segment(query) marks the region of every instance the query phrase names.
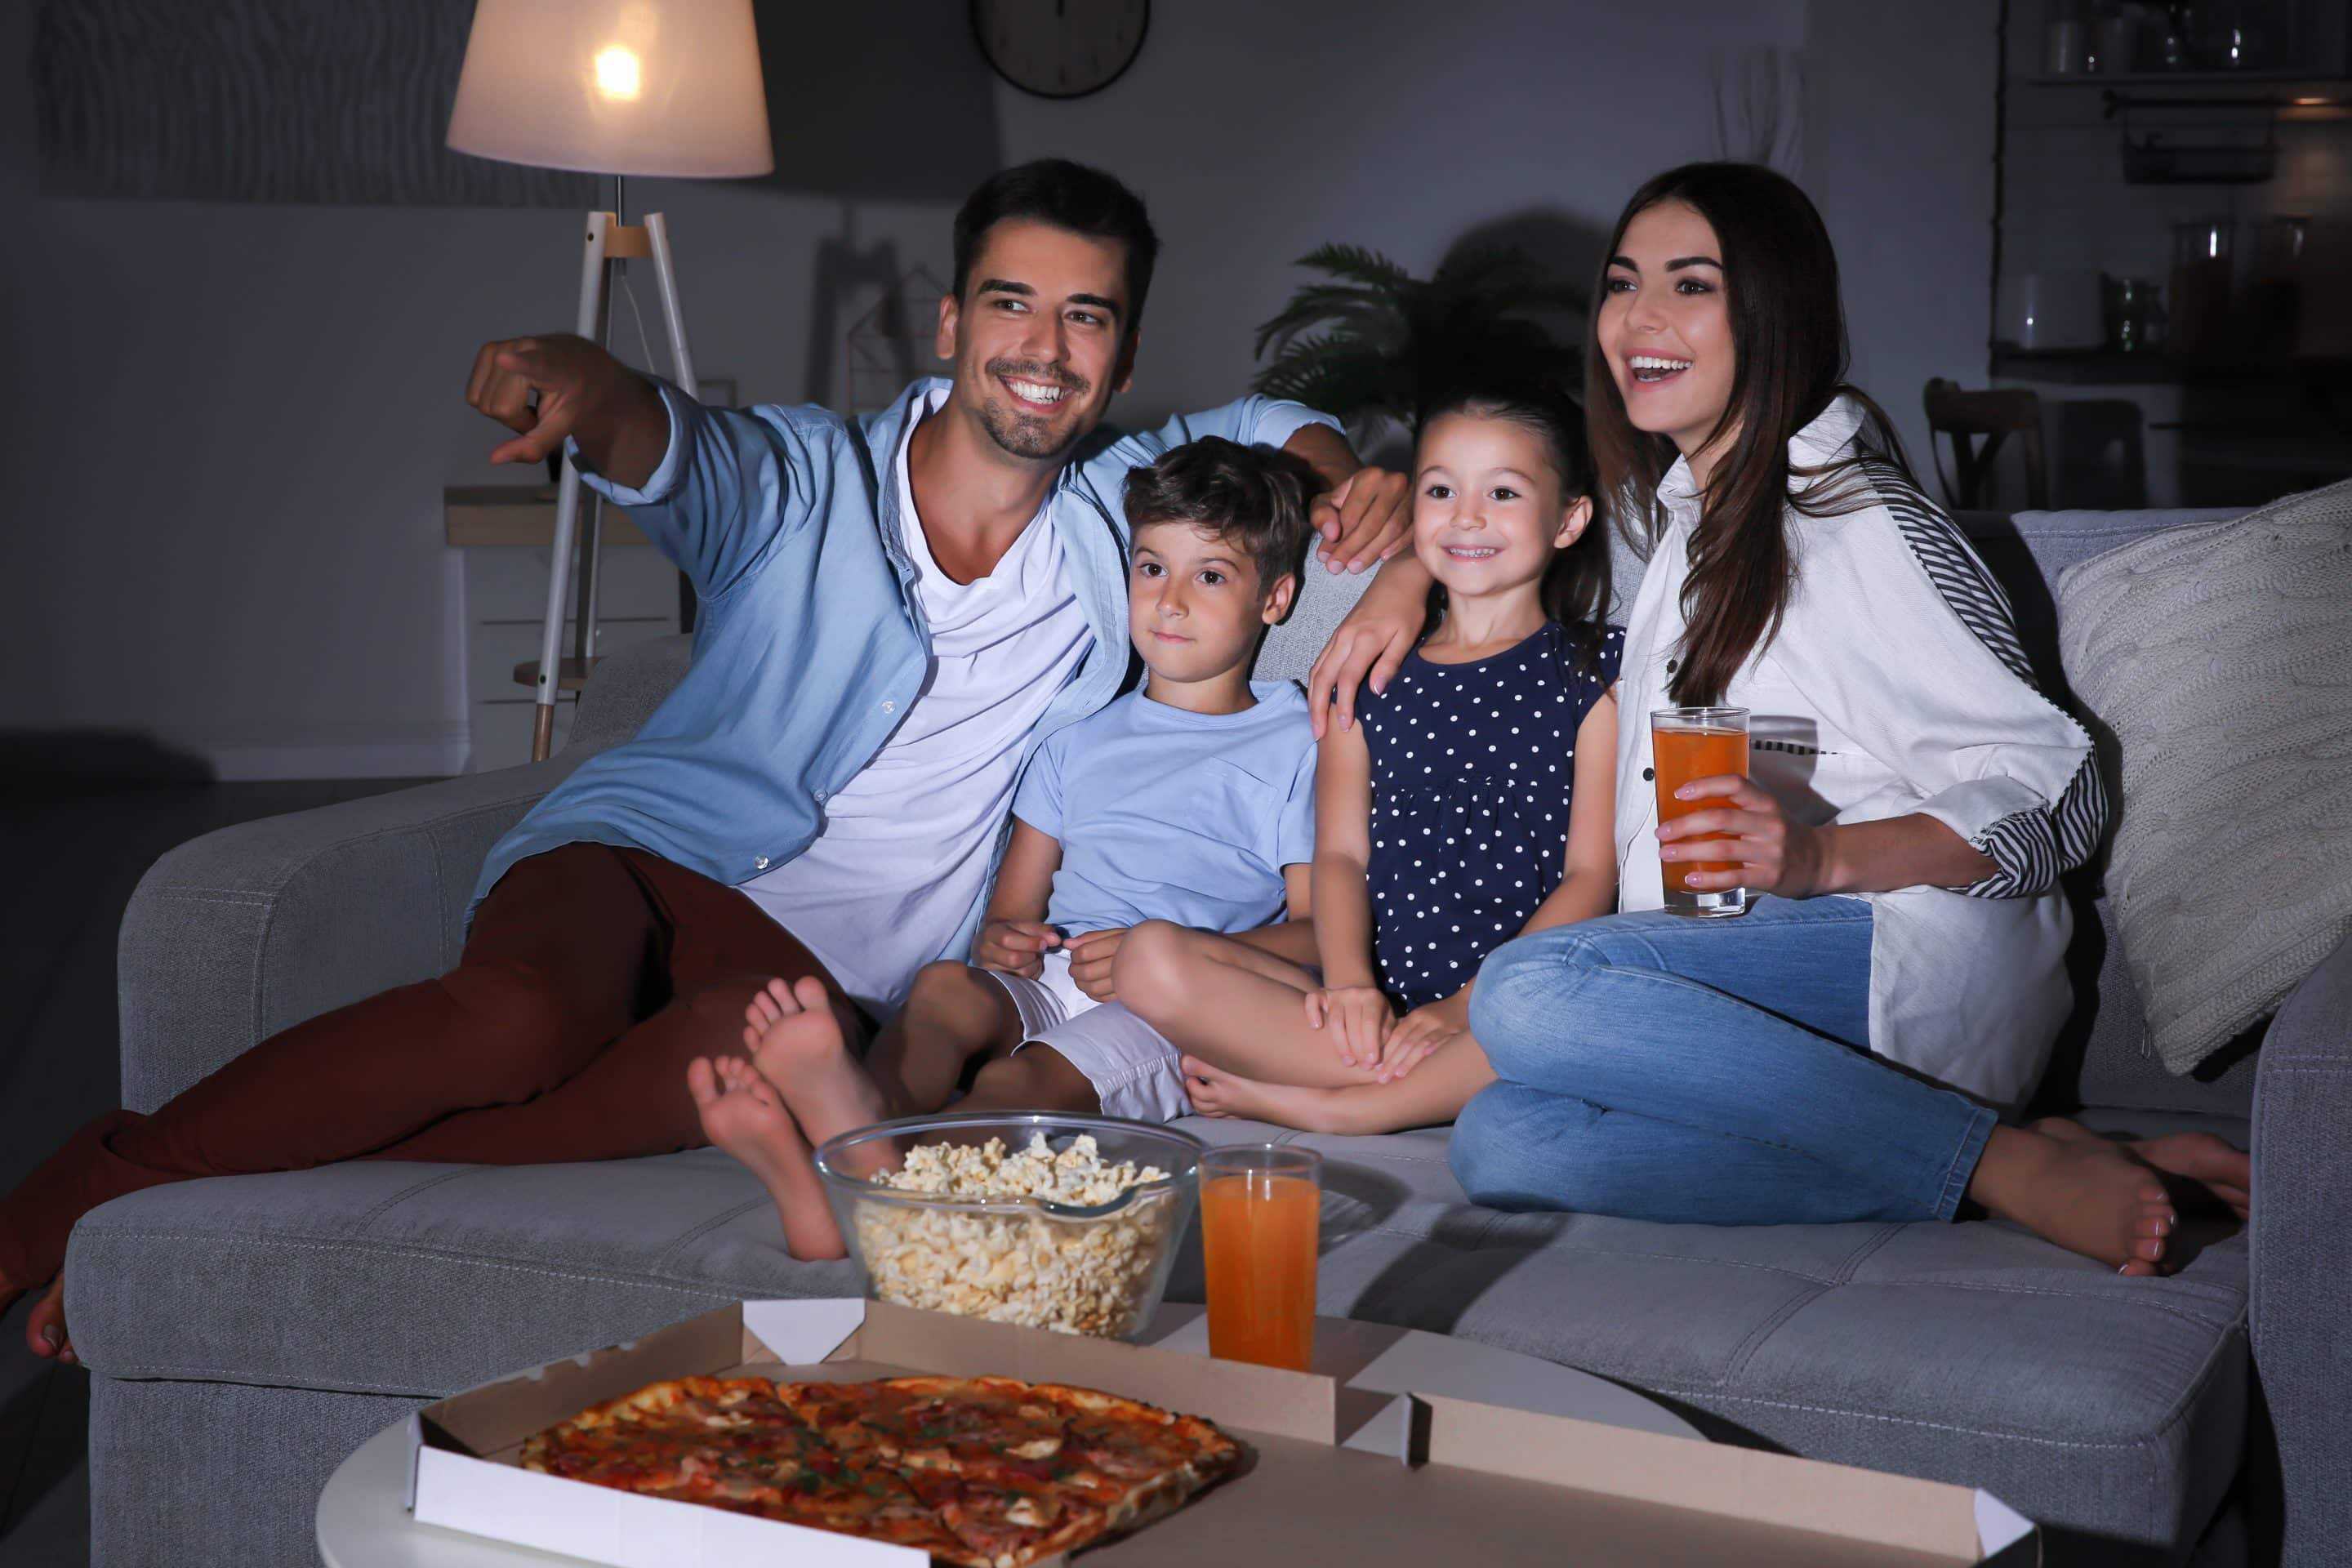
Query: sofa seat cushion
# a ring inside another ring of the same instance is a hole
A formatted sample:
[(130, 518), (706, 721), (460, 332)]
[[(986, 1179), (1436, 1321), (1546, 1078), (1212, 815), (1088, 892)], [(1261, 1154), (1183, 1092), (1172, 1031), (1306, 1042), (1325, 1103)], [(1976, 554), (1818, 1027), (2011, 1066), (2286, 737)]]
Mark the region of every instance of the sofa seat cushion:
[[(1244, 1121), (1187, 1123), (1211, 1142), (1293, 1140), (1327, 1154), (1322, 1310), (1456, 1334), (1577, 1365), (1661, 1395), (1723, 1438), (1987, 1488), (2034, 1518), (2112, 1539), (2159, 1543), (2194, 1538), (2232, 1476), (2243, 1436), (2247, 1274), (2242, 1238), (2204, 1245), (2173, 1278), (2129, 1280), (1997, 1224), (1747, 1227), (1674, 1226), (1580, 1215), (1502, 1213), (1468, 1205), (1449, 1171), (1442, 1131), (1355, 1140), (1303, 1135)], [(631, 1162), (531, 1168), (359, 1163), (308, 1173), (208, 1180), (149, 1190), (95, 1210), (75, 1232), (67, 1286), (78, 1349), (102, 1377), (199, 1380), (432, 1398), (552, 1358), (630, 1337), (739, 1296), (838, 1296), (859, 1288), (849, 1265), (792, 1262), (763, 1191), (734, 1161), (710, 1151)], [(1170, 1287), (1172, 1300), (1200, 1300), (1199, 1248), (1189, 1242)]]

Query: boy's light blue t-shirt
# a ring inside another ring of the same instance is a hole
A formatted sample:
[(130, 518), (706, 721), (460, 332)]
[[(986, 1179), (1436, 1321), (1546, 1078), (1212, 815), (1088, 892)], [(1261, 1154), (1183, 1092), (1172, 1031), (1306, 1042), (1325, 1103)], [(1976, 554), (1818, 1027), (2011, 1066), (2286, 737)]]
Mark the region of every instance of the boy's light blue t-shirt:
[(1203, 715), (1157, 702), (1138, 689), (1048, 738), (1034, 756), (1016, 792), (1013, 815), (1061, 843), (1063, 856), (1052, 885), (1047, 921), (1067, 935), (1159, 920), (1231, 933), (1273, 923), (1286, 909), (1284, 868), (1313, 858), (1315, 742), (1303, 694), (1288, 682), (1253, 682), (1255, 705), (1236, 714)]

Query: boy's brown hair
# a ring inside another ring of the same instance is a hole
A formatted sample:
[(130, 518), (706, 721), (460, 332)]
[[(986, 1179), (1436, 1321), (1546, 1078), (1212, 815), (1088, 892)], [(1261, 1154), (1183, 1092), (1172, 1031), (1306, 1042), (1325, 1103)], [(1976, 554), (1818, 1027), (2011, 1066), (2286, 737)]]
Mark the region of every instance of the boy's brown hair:
[(1248, 554), (1255, 565), (1261, 596), (1284, 575), (1300, 576), (1309, 542), (1308, 505), (1323, 487), (1315, 470), (1301, 458), (1267, 445), (1246, 446), (1216, 437), (1204, 437), (1170, 449), (1151, 464), (1130, 468), (1124, 489), (1124, 510), (1131, 531), (1152, 523), (1184, 522), (1216, 534)]

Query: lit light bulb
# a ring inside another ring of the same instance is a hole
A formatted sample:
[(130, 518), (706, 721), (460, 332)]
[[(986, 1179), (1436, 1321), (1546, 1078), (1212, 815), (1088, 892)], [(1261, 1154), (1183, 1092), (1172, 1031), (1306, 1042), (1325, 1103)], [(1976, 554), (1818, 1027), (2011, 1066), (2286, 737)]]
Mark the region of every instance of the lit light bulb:
[(637, 54), (623, 46), (612, 45), (598, 52), (593, 61), (597, 88), (606, 98), (620, 100), (635, 100), (641, 92), (641, 67)]

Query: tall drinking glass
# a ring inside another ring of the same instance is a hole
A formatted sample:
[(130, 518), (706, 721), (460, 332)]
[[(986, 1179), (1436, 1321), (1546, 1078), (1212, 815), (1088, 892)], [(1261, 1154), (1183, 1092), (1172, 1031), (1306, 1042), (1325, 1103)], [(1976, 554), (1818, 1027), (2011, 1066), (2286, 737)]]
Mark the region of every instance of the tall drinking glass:
[[(1685, 707), (1651, 711), (1654, 779), (1660, 824), (1730, 804), (1718, 796), (1687, 801), (1675, 798), (1675, 790), (1695, 780), (1721, 775), (1749, 775), (1749, 710), (1731, 707)], [(1664, 909), (1675, 914), (1703, 918), (1736, 917), (1747, 912), (1747, 889), (1698, 891), (1685, 885), (1682, 878), (1692, 872), (1728, 872), (1739, 869), (1738, 861), (1662, 861)], [(1678, 842), (1696, 844), (1732, 837), (1727, 834), (1709, 834)]]
[(1312, 1356), (1319, 1215), (1320, 1154), (1290, 1145), (1258, 1144), (1213, 1148), (1202, 1156), (1198, 1169), (1207, 1285), (1210, 1348), (1213, 1356), (1297, 1371), (1308, 1371)]

